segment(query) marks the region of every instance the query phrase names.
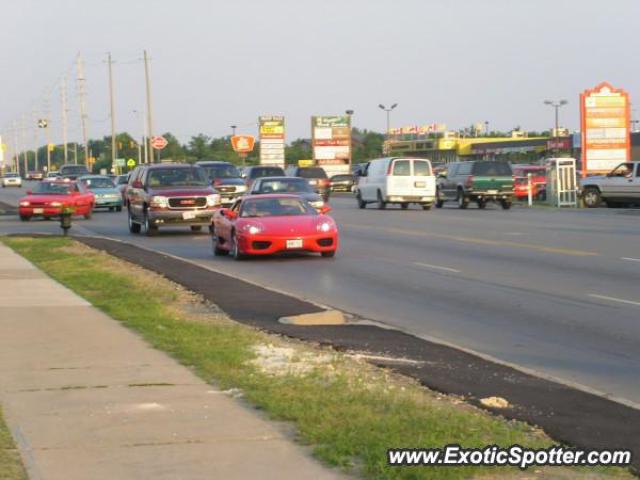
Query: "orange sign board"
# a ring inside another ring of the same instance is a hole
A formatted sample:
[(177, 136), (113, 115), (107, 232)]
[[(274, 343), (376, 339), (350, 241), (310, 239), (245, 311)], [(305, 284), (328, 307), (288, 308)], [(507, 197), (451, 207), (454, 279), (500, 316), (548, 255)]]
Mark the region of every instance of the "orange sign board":
[(231, 137), (232, 148), (238, 153), (248, 153), (253, 151), (255, 143), (255, 138), (250, 135), (236, 135)]
[(630, 107), (629, 96), (624, 90), (614, 88), (605, 81), (594, 88), (584, 91), (580, 96), (582, 149), (583, 175), (595, 173), (605, 173), (610, 171), (622, 162), (628, 161), (631, 157), (630, 128)]

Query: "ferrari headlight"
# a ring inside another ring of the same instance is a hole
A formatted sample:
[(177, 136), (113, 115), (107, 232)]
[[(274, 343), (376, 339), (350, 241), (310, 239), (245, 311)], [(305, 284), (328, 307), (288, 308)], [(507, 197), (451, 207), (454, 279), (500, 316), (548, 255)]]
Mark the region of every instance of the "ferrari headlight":
[(258, 225), (252, 224), (250, 225), (246, 225), (243, 229), (244, 231), (250, 235), (256, 235), (262, 232), (263, 228)]
[(28, 201), (22, 201), (18, 204), (21, 206), (25, 207), (30, 205), (30, 202)]
[(53, 207), (61, 207), (63, 203), (55, 201), (53, 203), (52, 201), (50, 205)]
[(150, 202), (150, 206), (153, 208), (167, 208), (168, 206), (168, 198), (163, 196), (152, 196)]
[(317, 230), (321, 232), (326, 233), (332, 230), (333, 230), (333, 224), (332, 224), (328, 222), (323, 222), (317, 225)]
[(208, 207), (212, 207), (220, 205), (220, 198), (221, 198), (219, 194), (211, 194), (206, 197), (207, 199), (207, 205)]

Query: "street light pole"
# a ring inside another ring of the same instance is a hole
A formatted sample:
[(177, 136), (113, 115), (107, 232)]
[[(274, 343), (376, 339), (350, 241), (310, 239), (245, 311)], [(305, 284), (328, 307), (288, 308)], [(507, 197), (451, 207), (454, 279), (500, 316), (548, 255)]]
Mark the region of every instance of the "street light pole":
[(558, 101), (545, 100), (543, 104), (551, 106), (555, 109), (555, 126), (553, 138), (554, 138), (554, 151), (558, 152), (559, 138), (559, 109), (563, 106), (569, 102), (566, 100), (562, 99)]
[(386, 112), (386, 132), (387, 136), (389, 135), (390, 125), (390, 112), (395, 109), (398, 105), (399, 104), (395, 103), (388, 108), (383, 105), (384, 104), (379, 104), (378, 107)]

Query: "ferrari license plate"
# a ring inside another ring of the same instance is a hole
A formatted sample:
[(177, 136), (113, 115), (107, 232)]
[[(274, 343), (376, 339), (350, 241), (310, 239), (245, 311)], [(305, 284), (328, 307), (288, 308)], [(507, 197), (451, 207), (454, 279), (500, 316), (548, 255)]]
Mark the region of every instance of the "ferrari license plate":
[(196, 213), (192, 211), (187, 211), (182, 213), (182, 216), (184, 220), (191, 220), (196, 218)]
[(44, 209), (42, 208), (34, 208), (33, 211), (34, 214), (42, 214), (44, 211)]
[(303, 244), (303, 243), (302, 239), (294, 239), (290, 240), (286, 240), (286, 248), (289, 249), (297, 249), (302, 248)]

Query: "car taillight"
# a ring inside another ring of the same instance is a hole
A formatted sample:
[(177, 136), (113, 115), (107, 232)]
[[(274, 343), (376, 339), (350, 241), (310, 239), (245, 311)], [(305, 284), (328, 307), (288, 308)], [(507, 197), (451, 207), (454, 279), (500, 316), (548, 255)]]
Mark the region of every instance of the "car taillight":
[(465, 185), (464, 183), (465, 188), (470, 189), (473, 187), (474, 176), (469, 176), (465, 181)]
[(319, 184), (325, 186), (329, 185), (330, 184), (330, 180), (328, 179), (319, 179)]

